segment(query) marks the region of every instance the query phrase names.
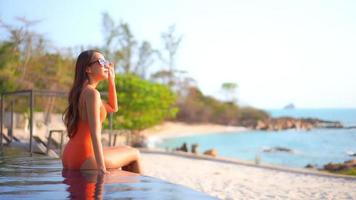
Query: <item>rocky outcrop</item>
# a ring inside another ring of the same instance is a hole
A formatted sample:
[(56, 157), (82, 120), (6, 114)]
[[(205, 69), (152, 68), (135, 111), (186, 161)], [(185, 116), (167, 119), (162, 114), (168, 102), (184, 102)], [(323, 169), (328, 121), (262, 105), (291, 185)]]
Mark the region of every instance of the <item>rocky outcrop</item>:
[(355, 157), (356, 157), (356, 153), (351, 152), (347, 154), (350, 156)]
[(354, 168), (356, 168), (356, 159), (352, 159), (354, 160), (350, 160), (343, 162), (345, 163), (329, 163), (326, 165), (325, 165), (323, 169), (329, 171), (333, 172), (337, 172), (343, 170), (348, 170)]
[(266, 120), (261, 121), (263, 120), (258, 121), (256, 126), (255, 129), (260, 130), (267, 130), (276, 131), (288, 129), (307, 130), (309, 130), (315, 128), (343, 128), (343, 125), (338, 121), (330, 121), (322, 120), (314, 118), (299, 118), (285, 117), (281, 117), (279, 118), (270, 118)]
[(289, 104), (283, 107), (283, 109), (295, 109), (295, 105), (292, 103)]
[(318, 169), (316, 165), (308, 164), (305, 166), (305, 168), (310, 169), (317, 170)]
[(191, 145), (191, 152), (195, 154), (198, 154), (198, 150), (199, 144), (197, 143), (195, 143)]
[(206, 151), (202, 154), (214, 157), (216, 157), (218, 153), (216, 149), (211, 149)]
[(188, 148), (187, 143), (184, 142), (181, 147), (176, 148), (175, 150), (178, 151), (188, 152)]
[(294, 152), (293, 150), (285, 147), (274, 147), (272, 148), (267, 148), (263, 149), (263, 152), (269, 152), (267, 153), (276, 152), (282, 152), (289, 153), (293, 154)]

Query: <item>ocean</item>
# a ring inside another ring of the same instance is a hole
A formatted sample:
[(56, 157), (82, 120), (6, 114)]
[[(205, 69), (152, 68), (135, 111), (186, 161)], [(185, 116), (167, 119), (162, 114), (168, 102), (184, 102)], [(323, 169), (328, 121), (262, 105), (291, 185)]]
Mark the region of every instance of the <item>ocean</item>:
[[(356, 154), (356, 128), (350, 129), (313, 129), (309, 131), (295, 130), (294, 129), (281, 131), (248, 131), (232, 133), (214, 133), (206, 135), (202, 135), (165, 139), (157, 146), (167, 149), (172, 149), (181, 146), (185, 141), (189, 146), (195, 143), (199, 144), (198, 151), (201, 153), (206, 150), (214, 148), (218, 151), (218, 156), (254, 161), (257, 158), (263, 163), (292, 166), (293, 167), (305, 167), (308, 163), (319, 168), (328, 163), (333, 162), (342, 162), (356, 158), (350, 154)], [(335, 120), (339, 121), (345, 126), (356, 126), (356, 109), (283, 109), (279, 110), (268, 110), (272, 117), (288, 116), (305, 118), (310, 117), (328, 120)], [(289, 149), (289, 152), (283, 151), (273, 151), (276, 147)]]

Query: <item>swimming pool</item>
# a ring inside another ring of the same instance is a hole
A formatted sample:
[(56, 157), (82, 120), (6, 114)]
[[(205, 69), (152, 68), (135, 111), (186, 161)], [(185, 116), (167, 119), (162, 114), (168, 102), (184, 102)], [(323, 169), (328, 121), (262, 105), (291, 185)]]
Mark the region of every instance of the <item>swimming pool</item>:
[(111, 173), (104, 176), (98, 174), (94, 172), (84, 172), (69, 170), (62, 170), (62, 166), (59, 159), (33, 154), (31, 157), (29, 153), (6, 147), (1, 150), (0, 155), (0, 199), (95, 199), (216, 199), (205, 194), (186, 187), (174, 184), (155, 178), (146, 176), (142, 176), (132, 173), (119, 170), (111, 171)]

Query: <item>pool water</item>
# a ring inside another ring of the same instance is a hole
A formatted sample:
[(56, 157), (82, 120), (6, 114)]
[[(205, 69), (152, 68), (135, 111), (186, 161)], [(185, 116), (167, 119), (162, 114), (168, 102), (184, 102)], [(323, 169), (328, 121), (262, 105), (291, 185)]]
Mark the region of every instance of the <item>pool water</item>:
[(59, 159), (33, 154), (32, 156), (28, 153), (11, 148), (3, 148), (0, 153), (0, 199), (96, 199), (216, 199), (205, 194), (186, 187), (174, 184), (155, 178), (146, 176), (142, 176), (132, 173), (119, 170), (115, 170), (106, 175), (99, 175), (95, 172), (84, 172), (69, 170), (63, 170)]

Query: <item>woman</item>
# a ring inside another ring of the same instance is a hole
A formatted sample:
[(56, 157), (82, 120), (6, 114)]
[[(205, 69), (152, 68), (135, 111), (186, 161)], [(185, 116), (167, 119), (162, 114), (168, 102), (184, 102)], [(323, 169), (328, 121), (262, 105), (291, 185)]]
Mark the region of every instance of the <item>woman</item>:
[[(69, 105), (64, 114), (64, 122), (67, 128), (68, 135), (70, 139), (64, 150), (62, 157), (62, 161), (64, 169), (83, 170), (97, 170), (101, 173), (107, 173), (107, 169), (119, 168), (136, 173), (141, 173), (141, 169), (139, 157), (139, 151), (133, 148), (124, 146), (120, 147), (108, 148), (103, 149), (101, 141), (102, 121), (105, 119), (107, 112), (116, 112), (118, 109), (115, 85), (115, 75), (113, 66), (110, 62), (106, 61), (103, 55), (99, 51), (93, 50), (88, 50), (81, 53), (77, 58), (76, 65), (74, 82), (68, 97)], [(108, 91), (109, 97), (108, 102), (102, 101), (100, 97), (100, 93), (96, 90), (97, 85), (102, 81), (107, 79), (109, 83)]]

